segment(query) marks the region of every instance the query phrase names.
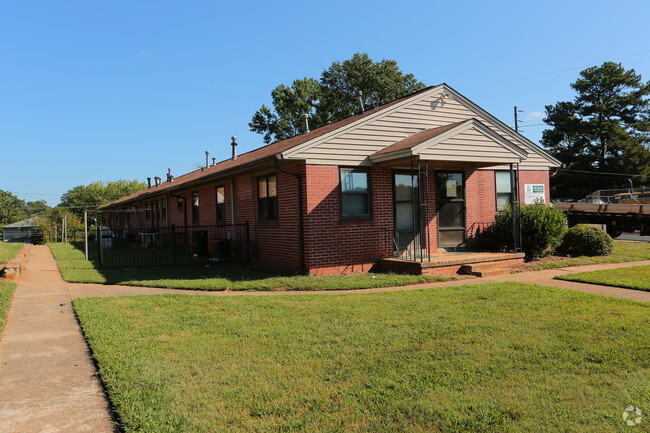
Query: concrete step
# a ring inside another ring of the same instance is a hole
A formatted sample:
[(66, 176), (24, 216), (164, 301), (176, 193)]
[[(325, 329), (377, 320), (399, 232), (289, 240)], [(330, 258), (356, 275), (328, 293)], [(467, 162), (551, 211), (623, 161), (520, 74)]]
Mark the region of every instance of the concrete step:
[(461, 266), (459, 273), (477, 276), (478, 277), (484, 277), (507, 274), (510, 270), (503, 266), (503, 264), (499, 262), (489, 262), (487, 263), (483, 263), (469, 264)]

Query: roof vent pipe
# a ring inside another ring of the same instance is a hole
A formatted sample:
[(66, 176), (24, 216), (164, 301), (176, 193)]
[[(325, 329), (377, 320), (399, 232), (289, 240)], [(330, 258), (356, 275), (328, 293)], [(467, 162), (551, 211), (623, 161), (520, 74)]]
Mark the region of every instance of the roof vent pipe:
[(213, 157), (212, 160), (212, 166), (216, 165), (216, 157)]
[(237, 138), (236, 136), (232, 136), (231, 138), (232, 140), (231, 144), (232, 148), (232, 160), (236, 160), (237, 158), (236, 148), (237, 144)]
[(147, 177), (148, 183), (148, 188), (151, 188), (151, 177)]
[(210, 152), (206, 150), (205, 152), (206, 158), (205, 167), (207, 168), (209, 165), (209, 156)]
[(161, 183), (161, 179), (162, 181), (161, 177), (157, 176), (153, 178), (155, 179), (154, 180), (155, 186), (159, 186)]
[(357, 96), (361, 111), (361, 113), (365, 113), (365, 109), (363, 101), (363, 94), (361, 90), (360, 89), (357, 93)]
[(309, 114), (307, 113), (303, 113), (302, 116), (304, 118), (305, 124), (305, 131), (306, 133), (310, 132), (309, 123)]
[(171, 182), (173, 181), (173, 177), (174, 177), (171, 173), (171, 168), (168, 168), (167, 178), (167, 182)]

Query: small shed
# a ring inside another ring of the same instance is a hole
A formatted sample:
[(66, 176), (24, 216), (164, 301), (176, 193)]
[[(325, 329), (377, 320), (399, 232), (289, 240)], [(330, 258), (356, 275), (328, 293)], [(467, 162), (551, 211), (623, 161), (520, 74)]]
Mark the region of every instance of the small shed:
[(41, 236), (36, 229), (38, 224), (35, 218), (30, 218), (3, 226), (3, 242), (21, 242), (30, 243), (34, 242), (38, 238), (40, 240)]

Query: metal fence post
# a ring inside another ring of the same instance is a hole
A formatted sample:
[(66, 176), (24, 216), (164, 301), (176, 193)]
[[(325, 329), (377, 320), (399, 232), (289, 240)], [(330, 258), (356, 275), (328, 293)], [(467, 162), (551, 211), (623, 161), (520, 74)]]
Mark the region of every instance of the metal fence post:
[(97, 239), (98, 243), (99, 263), (99, 267), (102, 268), (103, 266), (103, 254), (102, 243), (101, 232), (101, 228), (98, 224), (97, 227)]

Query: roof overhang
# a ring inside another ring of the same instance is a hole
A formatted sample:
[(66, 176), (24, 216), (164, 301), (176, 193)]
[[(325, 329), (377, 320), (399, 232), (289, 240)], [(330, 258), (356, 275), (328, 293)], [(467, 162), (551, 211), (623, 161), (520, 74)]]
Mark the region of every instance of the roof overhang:
[[(519, 163), (527, 157), (528, 153), (493, 131), (476, 119), (469, 119), (454, 126), (449, 126), (423, 131), (394, 144), (370, 156), (370, 161), (374, 164), (382, 164), (403, 162), (414, 158), (429, 161), (435, 161), (441, 163), (461, 163), (466, 166), (480, 168), (515, 163)], [(475, 136), (479, 137), (481, 141), (462, 140), (464, 134), (470, 132)]]

